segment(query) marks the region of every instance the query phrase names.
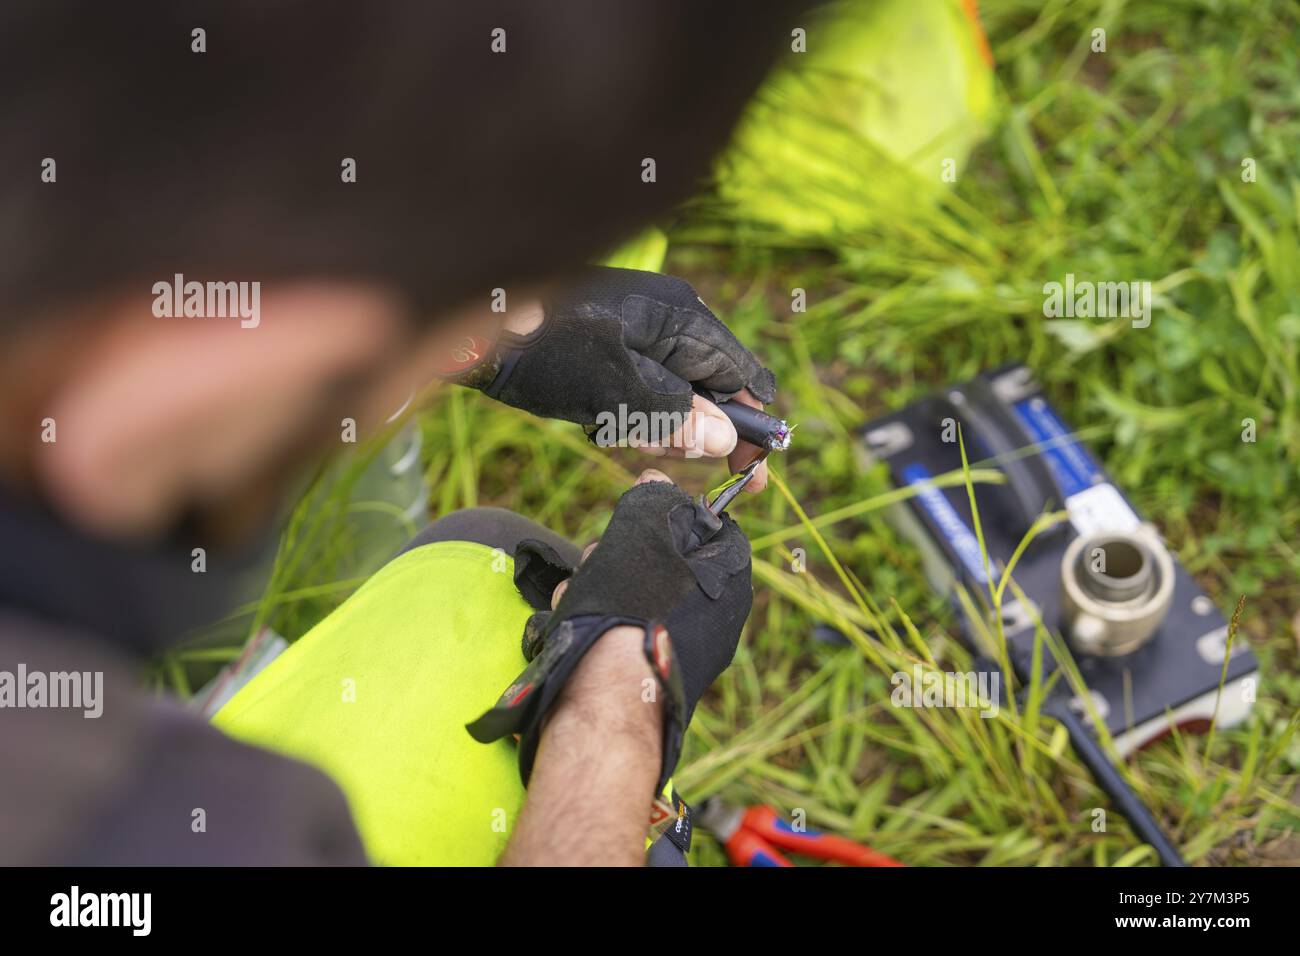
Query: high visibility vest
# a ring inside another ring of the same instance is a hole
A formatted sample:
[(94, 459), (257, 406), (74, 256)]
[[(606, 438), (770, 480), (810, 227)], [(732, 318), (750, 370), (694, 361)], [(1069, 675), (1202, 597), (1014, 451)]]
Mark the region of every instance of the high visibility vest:
[(490, 706), (525, 666), (520, 644), (524, 623), (532, 611), (513, 586), (513, 559), (480, 543), (436, 542), (403, 553), (381, 569), (344, 603), (261, 672), (216, 714), (213, 724), (237, 739), (311, 763), (331, 776), (344, 791), (371, 861), (386, 865), (492, 865), (503, 850), (524, 798), (513, 742), (502, 740), (484, 746), (471, 738), (464, 726)]
[[(455, 541), (428, 544), (402, 554), (383, 567), (343, 604), (251, 680), (213, 717), (213, 724), (236, 739), (310, 763), (330, 775), (345, 793), (370, 860), (380, 865), (493, 866), (505, 846), (525, 797), (514, 744), (506, 739), (483, 745), (470, 737), (464, 726), (492, 705), (526, 665), (520, 645), (524, 624), (533, 611), (514, 588), (514, 558), (481, 544)], [(657, 808), (648, 808), (648, 820), (681, 807), (669, 780)], [(657, 831), (672, 825), (671, 817), (658, 820)]]

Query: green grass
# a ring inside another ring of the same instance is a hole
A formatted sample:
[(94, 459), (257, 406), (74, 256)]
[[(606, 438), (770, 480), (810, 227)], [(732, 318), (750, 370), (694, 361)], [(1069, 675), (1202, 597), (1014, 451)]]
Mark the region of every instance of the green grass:
[[(793, 499), (816, 516), (888, 490), (883, 475), (859, 473), (846, 438), (855, 424), (943, 384), (1008, 360), (1025, 360), (1226, 613), (1245, 595), (1239, 634), (1261, 658), (1265, 675), (1254, 715), (1244, 727), (1164, 742), (1129, 763), (1131, 779), (1194, 862), (1300, 861), (1295, 798), (1300, 751), (1294, 736), (1300, 686), (1296, 673), (1300, 460), (1297, 236), (1300, 230), (1299, 12), (1295, 4), (1056, 4), (982, 3), (997, 61), (1000, 109), (994, 130), (946, 200), (861, 236), (840, 236), (830, 255), (812, 255), (702, 199), (675, 232), (671, 268), (692, 278), (774, 365), (801, 441), (785, 465)], [(718, 704), (697, 721), (699, 745), (682, 782), (807, 811), (811, 821), (855, 834), (912, 863), (1151, 863), (1112, 813), (1108, 834), (1092, 833), (1090, 810), (1106, 804), (1053, 725), (1028, 711), (1006, 725), (939, 711), (899, 711), (888, 706), (888, 671), (861, 650), (836, 652), (809, 645), (812, 621), (830, 609), (823, 586), (843, 595), (834, 564), (851, 569), (897, 633), (918, 628), (942, 669), (964, 669), (948, 618), (925, 588), (916, 557), (873, 510), (825, 529), (825, 552), (804, 532), (784, 539), (809, 551), (814, 579), (799, 596), (780, 554), (761, 548), (757, 578), (768, 590), (741, 659), (718, 686)], [(1099, 321), (1049, 322), (1042, 317), (1042, 284), (1067, 274), (1152, 279), (1159, 306), (1149, 329)], [(774, 500), (744, 509), (747, 530), (761, 543), (792, 522), (790, 502)], [(790, 288), (809, 289), (809, 313), (789, 316)], [(1096, 25), (1108, 29), (1108, 53), (1090, 54), (1086, 43)], [(1258, 182), (1240, 181), (1244, 157), (1257, 160)], [(1240, 440), (1245, 417), (1258, 423), (1255, 444)]]
[[(1113, 811), (1106, 832), (1093, 832), (1093, 808), (1109, 808), (1055, 723), (1037, 714), (1038, 687), (1022, 708), (985, 721), (964, 710), (891, 708), (889, 674), (905, 665), (964, 671), (968, 662), (946, 604), (927, 589), (917, 554), (882, 517), (894, 496), (884, 473), (860, 467), (852, 430), (871, 417), (999, 362), (1023, 360), (1226, 614), (1245, 596), (1236, 639), (1250, 642), (1264, 675), (1250, 722), (1206, 736), (1172, 736), (1126, 764), (1130, 779), (1193, 863), (1298, 862), (1300, 632), (1300, 222), (1300, 6), (1292, 2), (1055, 2), (987, 0), (980, 6), (997, 61), (998, 116), (951, 193), (857, 235), (838, 235), (818, 250), (741, 219), (703, 193), (670, 225), (669, 273), (682, 274), (779, 375), (781, 413), (800, 427), (768, 493), (732, 508), (755, 543), (756, 604), (738, 655), (697, 714), (677, 782), (689, 801), (719, 792), (738, 802), (768, 802), (917, 865), (1153, 864)], [(594, 449), (572, 425), (536, 421), (475, 395), (443, 389), (421, 415), (434, 514), (483, 503), (514, 508), (581, 542), (597, 538), (617, 497), (650, 460)], [(352, 489), (366, 453), (337, 466), (296, 514), (256, 618), (295, 638), (348, 594), (369, 569), (359, 565)], [(1042, 317), (1042, 284), (1065, 276), (1151, 279), (1156, 312), (1148, 329), (1107, 321), (1050, 322)], [(210, 647), (165, 661), (159, 677), (180, 688), (239, 646), (251, 623), (247, 613), (208, 635)], [(689, 462), (667, 469), (694, 493), (718, 483), (718, 471)], [(811, 640), (817, 621), (836, 623), (854, 645), (838, 649)], [(702, 833), (693, 856), (701, 864), (722, 863), (721, 849)], [(1093, 27), (1107, 28), (1108, 52), (1093, 55), (1086, 44)], [(809, 311), (790, 315), (791, 288), (808, 289)], [(1258, 182), (1241, 182), (1242, 158), (1257, 160)], [(807, 574), (790, 572), (793, 548), (807, 553)], [(1244, 418), (1257, 422), (1257, 441), (1241, 441)]]

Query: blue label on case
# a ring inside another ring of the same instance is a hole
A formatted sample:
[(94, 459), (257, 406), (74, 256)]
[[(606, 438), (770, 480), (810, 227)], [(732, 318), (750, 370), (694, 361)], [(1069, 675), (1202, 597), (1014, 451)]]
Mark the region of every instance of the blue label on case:
[(1024, 429), (1035, 444), (1042, 445), (1041, 456), (1046, 462), (1065, 498), (1086, 490), (1104, 479), (1101, 471), (1086, 450), (1072, 438), (1069, 430), (1042, 397), (1034, 397), (1015, 403), (1013, 410)]
[(907, 484), (917, 487), (917, 498), (956, 553), (971, 576), (981, 584), (986, 584), (988, 580), (978, 540), (969, 527), (940, 490), (930, 483), (932, 475), (921, 463), (913, 463), (901, 469), (900, 473)]

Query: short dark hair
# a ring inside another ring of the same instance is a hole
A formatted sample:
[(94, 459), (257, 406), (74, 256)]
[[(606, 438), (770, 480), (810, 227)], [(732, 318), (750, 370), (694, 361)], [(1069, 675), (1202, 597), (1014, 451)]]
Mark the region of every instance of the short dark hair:
[[(804, 2), (667, 0), (583, 2), (256, 0), (61, 4), (52, 0), (8, 0), (0, 9), (0, 318), (141, 279), (150, 285), (180, 272), (201, 280), (323, 275), (389, 281), (424, 309), (506, 284), (544, 277), (603, 250), (689, 193), (723, 143), (744, 103), (790, 35)], [(642, 160), (655, 159), (657, 183), (642, 183)], [(357, 183), (342, 183), (342, 162), (356, 159)], [(41, 182), (42, 162), (56, 161), (56, 183)], [(192, 52), (193, 29), (205, 30), (206, 52)], [(496, 27), (505, 30), (505, 54), (490, 48)]]

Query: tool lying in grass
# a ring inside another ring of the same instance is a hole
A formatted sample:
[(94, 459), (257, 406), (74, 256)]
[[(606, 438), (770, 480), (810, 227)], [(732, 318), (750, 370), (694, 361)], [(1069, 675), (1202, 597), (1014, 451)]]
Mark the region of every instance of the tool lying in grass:
[(762, 410), (734, 401), (716, 399), (710, 393), (700, 392), (703, 396), (715, 402), (736, 428), (739, 439), (760, 448), (760, 452), (751, 462), (715, 490), (715, 497), (706, 507), (717, 517), (742, 492), (752, 479), (759, 466), (772, 451), (786, 451), (789, 447), (794, 427)]
[[(1228, 646), (1229, 626), (1214, 605), (1045, 399), (1026, 367), (1008, 365), (863, 426), (860, 434), (869, 461), (886, 463), (894, 482), (917, 492), (891, 515), (902, 532), (920, 546), (932, 585), (953, 599), (968, 643), (992, 662), (1004, 637), (1008, 661), (1023, 686), (1035, 677), (1035, 638), (1039, 624), (1057, 636), (1042, 642), (1037, 679), (1051, 682), (1041, 709), (1064, 724), (1079, 755), (1143, 839), (1152, 844), (1166, 865), (1182, 865), (1176, 851), (1103, 750), (1094, 722), (1103, 723), (1121, 758), (1176, 728), (1191, 732), (1238, 723), (1248, 714), (1259, 667), (1243, 641)], [(996, 467), (1005, 482), (974, 484), (984, 548), (976, 536), (969, 494), (964, 484), (939, 488), (933, 477), (962, 469), (958, 428), (972, 469)], [(1065, 520), (1039, 531), (1020, 553), (998, 601), (992, 599), (1009, 563), (1041, 515), (1062, 510)]]
[(857, 867), (900, 867), (904, 865), (895, 859), (849, 839), (812, 829), (797, 830), (780, 817), (771, 806), (736, 807), (726, 804), (717, 797), (711, 797), (702, 803), (696, 815), (699, 824), (711, 832), (724, 846), (732, 865), (748, 867), (791, 867), (793, 863), (779, 851), (784, 850), (816, 859)]

